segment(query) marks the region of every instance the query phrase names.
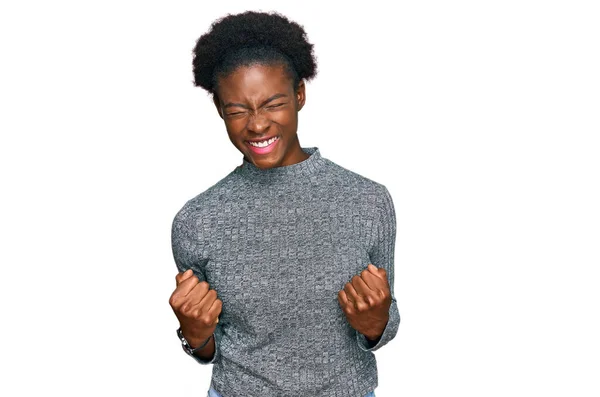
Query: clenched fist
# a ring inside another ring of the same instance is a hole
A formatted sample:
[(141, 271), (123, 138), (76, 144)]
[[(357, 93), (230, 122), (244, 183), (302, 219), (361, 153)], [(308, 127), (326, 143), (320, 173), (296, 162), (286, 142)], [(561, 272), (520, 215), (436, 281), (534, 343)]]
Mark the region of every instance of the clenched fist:
[(371, 341), (378, 340), (381, 336), (387, 325), (389, 318), (389, 311), (392, 301), (390, 288), (385, 269), (369, 264), (366, 269), (362, 271), (360, 275), (353, 276), (350, 282), (346, 283), (343, 289), (338, 292), (338, 300), (350, 325)]
[(185, 272), (176, 274), (176, 281), (177, 285), (169, 300), (169, 303), (174, 311), (179, 321), (183, 335), (192, 347), (197, 347), (206, 341), (213, 333), (218, 322), (218, 318), (222, 309), (222, 301), (217, 298), (217, 293), (214, 289), (210, 289), (209, 284), (205, 281), (200, 282), (191, 269), (187, 269)]

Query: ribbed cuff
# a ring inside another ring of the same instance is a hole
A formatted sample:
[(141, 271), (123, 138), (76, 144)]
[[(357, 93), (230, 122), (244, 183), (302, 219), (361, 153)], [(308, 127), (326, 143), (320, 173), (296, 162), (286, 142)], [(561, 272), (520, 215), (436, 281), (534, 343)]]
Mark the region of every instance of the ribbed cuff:
[(356, 330), (357, 338), (357, 342), (362, 351), (375, 351), (382, 347), (395, 337), (400, 323), (400, 318), (397, 306), (396, 300), (392, 298), (392, 302), (389, 311), (389, 318), (383, 333), (380, 338), (378, 342), (372, 347), (370, 343), (366, 336)]
[(206, 365), (215, 363), (220, 357), (219, 350), (220, 343), (222, 332), (221, 325), (217, 325), (214, 332), (213, 333), (212, 337), (214, 338), (215, 344), (215, 351), (213, 356), (211, 360), (206, 360), (196, 356), (197, 355), (192, 355), (192, 356), (199, 364)]

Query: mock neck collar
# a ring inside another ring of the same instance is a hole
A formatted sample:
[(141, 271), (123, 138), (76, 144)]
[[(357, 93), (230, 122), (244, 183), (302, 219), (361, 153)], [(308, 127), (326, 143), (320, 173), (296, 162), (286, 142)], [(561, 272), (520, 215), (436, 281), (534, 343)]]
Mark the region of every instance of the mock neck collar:
[(265, 169), (260, 169), (252, 163), (243, 158), (243, 164), (237, 167), (237, 172), (242, 175), (250, 179), (266, 181), (272, 181), (286, 179), (294, 179), (303, 176), (308, 176), (317, 172), (324, 164), (325, 160), (321, 155), (318, 147), (301, 147), (302, 150), (310, 156), (307, 159), (291, 165), (276, 167)]

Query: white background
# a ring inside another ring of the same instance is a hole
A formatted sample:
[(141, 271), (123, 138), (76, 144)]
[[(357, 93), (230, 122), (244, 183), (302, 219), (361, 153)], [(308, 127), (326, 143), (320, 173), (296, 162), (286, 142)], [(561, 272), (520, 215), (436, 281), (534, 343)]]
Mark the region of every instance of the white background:
[(241, 154), (232, 145), (207, 93), (192, 84), (191, 52), (196, 40), (218, 17), (247, 10), (278, 11), (303, 25), (318, 57), (319, 75), (307, 85), (307, 102), (300, 114), (300, 145), (319, 147), (324, 157), (389, 187), (397, 212), (395, 291), (402, 319), (396, 338), (376, 353), (380, 377), (376, 397), (453, 395), (470, 396), (598, 396), (600, 392), (599, 292), (600, 194), (600, 14), (592, 1), (424, 1), (386, 2), (196, 2), (104, 1), (4, 2), (0, 8), (1, 251), (1, 396), (59, 395), (64, 396), (206, 396), (212, 366), (201, 366), (183, 353), (175, 333), (178, 323), (168, 303), (177, 274), (169, 243), (172, 218), (184, 202), (218, 181), (241, 162)]

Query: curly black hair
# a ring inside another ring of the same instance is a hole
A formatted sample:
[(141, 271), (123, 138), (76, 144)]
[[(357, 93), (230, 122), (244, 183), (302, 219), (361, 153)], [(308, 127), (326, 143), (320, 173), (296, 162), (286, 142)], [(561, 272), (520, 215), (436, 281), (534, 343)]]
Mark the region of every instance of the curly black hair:
[(313, 44), (309, 43), (306, 37), (306, 33), (301, 25), (276, 12), (269, 13), (252, 11), (248, 11), (238, 14), (229, 14), (213, 22), (210, 31), (202, 35), (197, 41), (193, 51), (193, 63), (194, 85), (202, 87), (210, 93), (214, 95), (217, 89), (218, 77), (226, 76), (241, 66), (248, 66), (253, 64), (272, 65), (282, 65), (293, 83), (296, 90), (301, 79), (309, 80), (316, 76), (317, 70), (316, 58), (313, 52)]

